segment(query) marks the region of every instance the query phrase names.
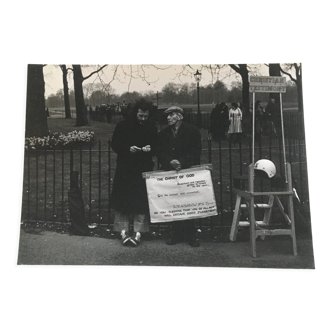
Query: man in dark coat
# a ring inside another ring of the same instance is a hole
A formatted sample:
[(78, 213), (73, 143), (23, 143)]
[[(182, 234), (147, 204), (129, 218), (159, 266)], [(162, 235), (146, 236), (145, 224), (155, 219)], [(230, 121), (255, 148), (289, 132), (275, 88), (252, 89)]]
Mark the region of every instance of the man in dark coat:
[[(154, 166), (152, 158), (155, 152), (155, 147), (157, 140), (157, 128), (152, 125), (149, 121), (150, 113), (153, 108), (153, 104), (141, 99), (134, 106), (131, 116), (127, 119), (118, 123), (114, 131), (111, 144), (112, 149), (117, 153), (117, 162), (111, 198), (111, 206), (115, 211), (114, 231), (120, 232), (123, 244), (132, 244), (136, 246), (140, 242), (141, 234), (149, 231), (149, 211), (146, 186), (145, 181), (142, 177), (142, 172), (152, 171)], [(134, 224), (134, 234), (129, 237), (129, 223), (133, 220)]]
[[(167, 115), (167, 121), (169, 126), (158, 133), (158, 142), (157, 155), (162, 169), (166, 171), (173, 170), (179, 170), (200, 164), (201, 144), (201, 135), (197, 127), (182, 122), (184, 112), (180, 107), (174, 106), (169, 108), (165, 112)], [(176, 244), (184, 235), (190, 245), (195, 247), (199, 246), (199, 242), (196, 236), (196, 230), (194, 220), (184, 220), (182, 221), (175, 221), (171, 223), (171, 231), (166, 243), (170, 245)]]
[(229, 126), (229, 120), (228, 109), (227, 105), (223, 102), (217, 104), (215, 108), (212, 111), (210, 115), (210, 126), (209, 131), (211, 134), (212, 138), (214, 141), (218, 141), (220, 139), (224, 139)]
[(265, 109), (265, 112), (267, 132), (270, 136), (274, 136), (276, 135), (280, 136), (281, 132), (281, 126), (280, 109), (276, 103), (274, 98), (271, 98)]
[(105, 122), (106, 116), (107, 105), (106, 104), (102, 104), (99, 109), (99, 121), (101, 122)]

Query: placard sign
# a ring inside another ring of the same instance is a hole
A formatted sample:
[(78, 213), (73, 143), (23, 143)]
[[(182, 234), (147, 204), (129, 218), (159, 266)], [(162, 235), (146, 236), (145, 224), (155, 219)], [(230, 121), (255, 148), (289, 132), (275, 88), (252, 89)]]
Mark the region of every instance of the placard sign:
[(251, 76), (250, 78), (249, 87), (249, 91), (251, 92), (280, 93), (285, 93), (286, 91), (286, 79), (285, 77), (273, 76)]
[(143, 173), (143, 176), (146, 180), (147, 191), (149, 204), (151, 223), (167, 222), (181, 220), (202, 218), (217, 215), (217, 209), (210, 169), (212, 168), (212, 165), (201, 165), (203, 166), (177, 171), (159, 172), (161, 171)]

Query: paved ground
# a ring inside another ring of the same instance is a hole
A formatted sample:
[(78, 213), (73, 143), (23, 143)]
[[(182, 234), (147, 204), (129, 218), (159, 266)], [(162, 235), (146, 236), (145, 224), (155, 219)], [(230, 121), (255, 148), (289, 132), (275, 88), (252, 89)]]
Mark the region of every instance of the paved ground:
[(308, 236), (301, 235), (297, 236), (298, 248), (298, 255), (293, 257), (291, 237), (268, 237), (263, 241), (257, 241), (257, 258), (251, 258), (249, 241), (224, 242), (201, 241), (201, 247), (193, 248), (186, 243), (180, 243), (173, 246), (167, 246), (162, 238), (144, 241), (137, 248), (123, 247), (118, 239), (89, 236), (74, 236), (41, 229), (37, 231), (21, 228), (20, 245), (18, 259), (18, 264), (29, 265), (128, 265), (155, 266), (185, 266), (208, 267), (240, 267), (314, 269), (312, 242)]

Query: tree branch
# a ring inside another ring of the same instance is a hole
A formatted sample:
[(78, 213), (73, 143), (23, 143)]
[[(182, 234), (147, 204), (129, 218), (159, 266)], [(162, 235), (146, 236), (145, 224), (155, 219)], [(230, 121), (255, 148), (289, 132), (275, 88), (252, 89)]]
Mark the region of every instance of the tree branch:
[(159, 67), (155, 65), (151, 64), (151, 66), (159, 70), (166, 70), (172, 67), (172, 65), (167, 66), (169, 67), (163, 68)]
[(233, 64), (229, 64), (230, 67), (239, 74), (241, 74), (240, 68)]
[[(99, 78), (100, 80), (103, 84), (106, 84), (105, 86), (104, 89), (106, 92), (107, 88), (108, 90), (111, 84), (116, 78), (119, 65), (115, 65), (115, 69), (114, 70), (112, 79), (111, 79), (107, 84), (104, 82), (103, 81), (100, 76)], [(121, 82), (120, 79), (119, 81)], [(99, 76), (99, 74), (97, 75)]]
[(129, 84), (128, 85), (128, 92), (129, 92), (132, 79), (132, 65), (130, 65), (130, 71), (131, 71)]
[(88, 76), (84, 77), (83, 76), (83, 81), (86, 80), (92, 76), (100, 71), (108, 65), (104, 65), (95, 71), (91, 72)]
[[(136, 66), (138, 67), (137, 72), (138, 77), (139, 77), (145, 82), (149, 85), (152, 83), (156, 83), (159, 79), (158, 79), (154, 81), (149, 81), (146, 79), (150, 76), (147, 76), (144, 68), (144, 65), (139, 65), (141, 66)], [(162, 69), (155, 66), (152, 66), (157, 69)], [(143, 73), (143, 77), (140, 73), (140, 70), (142, 71)], [(149, 65), (146, 66), (149, 67)], [(140, 69), (139, 71), (139, 67)]]
[(295, 79), (294, 78), (291, 74), (285, 71), (281, 68), (280, 64), (279, 63), (280, 70), (283, 74), (287, 75), (291, 80), (297, 84), (297, 80)]
[(69, 70), (73, 71), (73, 69), (69, 67), (67, 69), (66, 65), (62, 64), (63, 65), (59, 65), (62, 71), (65, 72), (67, 73), (65, 74), (67, 74)]

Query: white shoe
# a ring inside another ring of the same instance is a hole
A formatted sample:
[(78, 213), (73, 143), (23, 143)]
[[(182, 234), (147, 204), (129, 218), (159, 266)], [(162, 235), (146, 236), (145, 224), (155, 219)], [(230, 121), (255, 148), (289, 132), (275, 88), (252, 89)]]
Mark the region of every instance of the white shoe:
[(134, 237), (134, 234), (130, 239), (131, 243), (136, 246), (140, 243), (140, 240), (141, 236), (140, 232), (136, 232)]
[(127, 235), (125, 230), (122, 230), (121, 232), (122, 244), (125, 245), (130, 239), (131, 238)]

